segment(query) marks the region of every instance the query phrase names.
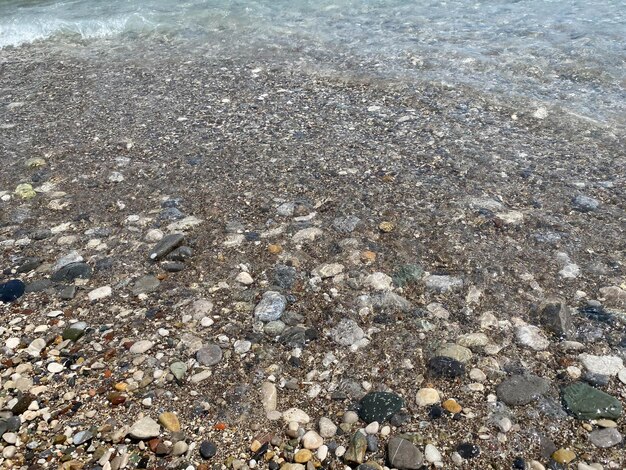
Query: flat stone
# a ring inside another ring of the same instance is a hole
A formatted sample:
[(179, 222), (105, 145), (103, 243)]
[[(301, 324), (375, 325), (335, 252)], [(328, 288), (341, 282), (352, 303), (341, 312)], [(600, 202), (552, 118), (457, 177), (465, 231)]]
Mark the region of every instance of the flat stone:
[(506, 379), (497, 386), (496, 390), (497, 398), (509, 406), (520, 406), (530, 403), (548, 392), (550, 385), (549, 381), (540, 377), (528, 374), (530, 375), (514, 375)]
[(103, 286), (95, 289), (89, 292), (88, 295), (88, 299), (91, 301), (96, 301), (111, 296), (112, 292), (112, 291), (111, 287), (107, 285), (108, 286)]
[(594, 198), (588, 196), (582, 195), (578, 195), (573, 198), (571, 202), (574, 210), (581, 212), (589, 212), (597, 210), (600, 204), (598, 200)]
[(62, 334), (62, 338), (65, 340), (70, 340), (75, 342), (83, 336), (88, 326), (86, 322), (79, 321), (72, 324), (65, 329)]
[(387, 459), (390, 467), (400, 470), (417, 470), (422, 467), (423, 459), (423, 454), (416, 446), (407, 440), (399, 437), (395, 437), (390, 439), (387, 445)]
[(176, 361), (170, 365), (170, 370), (176, 379), (179, 381), (183, 380), (187, 372), (188, 368), (186, 364), (182, 362), (178, 361)]
[(332, 224), (333, 228), (337, 231), (341, 233), (350, 233), (354, 231), (357, 227), (360, 222), (359, 218), (353, 215), (345, 217), (339, 217), (335, 219)]
[(350, 346), (364, 338), (365, 334), (361, 327), (353, 320), (348, 318), (344, 318), (330, 331), (333, 341), (342, 346)]
[(311, 430), (306, 432), (302, 438), (302, 444), (305, 449), (314, 450), (318, 449), (324, 442), (323, 438), (316, 432)]
[(327, 263), (319, 266), (313, 270), (313, 274), (323, 279), (330, 278), (342, 273), (344, 270), (344, 265), (337, 263)]
[(254, 283), (254, 280), (251, 275), (247, 272), (240, 272), (237, 276), (235, 280), (239, 283), (245, 285), (250, 285)]
[(136, 342), (131, 346), (129, 350), (131, 354), (143, 354), (149, 350), (153, 347), (155, 343), (153, 341), (147, 340), (141, 340)]
[(311, 450), (304, 448), (306, 449), (301, 449), (296, 452), (294, 456), (294, 461), (301, 464), (305, 463), (309, 461), (313, 458), (313, 454)]
[(274, 291), (268, 291), (264, 293), (262, 298), (255, 308), (254, 315), (257, 320), (264, 322), (274, 321), (280, 319), (286, 307), (287, 302), (285, 297), (279, 293)]
[(316, 227), (311, 227), (300, 230), (293, 235), (292, 240), (295, 243), (312, 242), (317, 238), (323, 235), (323, 231)]
[(472, 352), (467, 348), (457, 344), (449, 343), (443, 345), (436, 350), (436, 356), (447, 357), (458, 361), (462, 363), (468, 362), (472, 357)]
[(439, 377), (456, 378), (464, 375), (466, 370), (463, 363), (455, 359), (444, 356), (435, 356), (428, 361), (428, 368), (429, 374), (435, 377)]
[(442, 455), (440, 451), (433, 445), (428, 443), (425, 447), (424, 453), (424, 457), (427, 462), (432, 463), (441, 462), (442, 460)]
[(614, 446), (622, 442), (623, 437), (617, 429), (613, 427), (610, 428), (596, 429), (589, 434), (589, 439), (596, 447), (603, 448), (609, 448)]
[(155, 276), (149, 275), (145, 275), (136, 280), (133, 287), (132, 292), (135, 295), (150, 293), (156, 291), (160, 285), (160, 281)]
[(574, 452), (569, 449), (561, 448), (554, 452), (551, 457), (554, 461), (560, 464), (567, 464), (574, 460), (578, 456)]
[(92, 274), (92, 268), (86, 263), (79, 262), (77, 263), (71, 263), (64, 266), (53, 274), (50, 279), (55, 282), (73, 282), (74, 280), (79, 278), (84, 279), (89, 279)]
[(158, 420), (161, 425), (167, 430), (171, 432), (179, 432), (181, 429), (180, 423), (178, 418), (175, 413), (169, 412), (164, 412), (159, 415)]
[(572, 320), (572, 311), (562, 299), (550, 299), (541, 303), (538, 307), (534, 316), (537, 322), (559, 337), (570, 338), (574, 332), (574, 326)]
[(588, 371), (593, 374), (608, 376), (616, 376), (620, 371), (624, 369), (624, 365), (623, 361), (620, 357), (607, 355), (605, 356), (599, 356), (583, 353), (578, 356), (579, 359)]
[(144, 417), (133, 424), (130, 429), (128, 433), (132, 438), (140, 440), (144, 440), (153, 438), (159, 436), (160, 432), (160, 427), (158, 423), (149, 417)]
[(404, 401), (399, 395), (389, 392), (370, 392), (360, 400), (358, 414), (360, 418), (368, 424), (375, 421), (379, 423), (383, 423), (395, 413), (401, 410), (404, 405)]
[(420, 280), (423, 276), (424, 272), (423, 268), (418, 265), (408, 264), (399, 267), (392, 275), (393, 282), (396, 287), (404, 287), (410, 284), (415, 283)]
[(210, 366), (216, 365), (218, 363), (222, 360), (223, 354), (222, 350), (220, 346), (216, 344), (210, 344), (200, 349), (196, 353), (196, 359), (201, 365)]
[(284, 421), (288, 423), (291, 422), (295, 422), (301, 424), (309, 424), (310, 420), (309, 416), (303, 410), (296, 408), (291, 408), (283, 412), (282, 416)]
[(469, 333), (462, 336), (458, 338), (457, 343), (460, 346), (472, 349), (473, 348), (481, 348), (487, 346), (489, 343), (489, 339), (486, 334), (482, 333)]
[(74, 445), (81, 445), (89, 441), (93, 438), (93, 434), (90, 431), (86, 430), (84, 431), (80, 431), (73, 436), (72, 441)]
[(184, 234), (180, 233), (175, 233), (164, 236), (149, 253), (149, 260), (157, 261), (163, 258), (181, 244), (185, 238)]
[(480, 453), (480, 449), (477, 445), (470, 443), (462, 443), (457, 446), (456, 451), (463, 459), (471, 459), (477, 457)]
[(616, 419), (620, 417), (622, 413), (622, 406), (619, 400), (614, 397), (583, 382), (576, 382), (563, 389), (562, 394), (563, 401), (567, 409), (578, 419), (582, 420), (603, 418)]
[(550, 342), (540, 328), (532, 325), (524, 325), (517, 328), (515, 332), (517, 342), (521, 345), (525, 346), (537, 351), (548, 349)]
[(462, 288), (463, 284), (463, 280), (460, 278), (447, 275), (429, 275), (424, 281), (427, 289), (433, 291), (443, 293)]
[(268, 412), (276, 410), (277, 406), (277, 391), (276, 387), (273, 383), (269, 382), (264, 382), (261, 387), (261, 402), (265, 411)]
[(391, 290), (392, 288), (393, 279), (385, 273), (380, 272), (376, 272), (367, 276), (363, 282), (364, 286), (368, 287), (374, 290), (381, 291)]

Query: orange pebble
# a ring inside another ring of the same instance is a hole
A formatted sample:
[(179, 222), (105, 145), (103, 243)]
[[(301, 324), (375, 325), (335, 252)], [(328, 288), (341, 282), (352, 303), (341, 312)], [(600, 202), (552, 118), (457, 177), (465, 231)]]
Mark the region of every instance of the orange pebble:
[(449, 412), (455, 414), (459, 413), (462, 411), (462, 407), (453, 399), (446, 399), (442, 404), (443, 408), (447, 410)]
[(268, 247), (268, 249), (269, 253), (274, 254), (280, 254), (283, 250), (281, 246), (279, 245), (274, 244), (270, 244)]

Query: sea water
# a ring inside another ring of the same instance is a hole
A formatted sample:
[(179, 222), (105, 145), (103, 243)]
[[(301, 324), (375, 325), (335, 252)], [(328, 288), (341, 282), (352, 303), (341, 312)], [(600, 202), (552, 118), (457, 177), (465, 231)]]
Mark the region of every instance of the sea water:
[(446, 0), (130, 0), (0, 0), (0, 55), (13, 47), (27, 47), (31, 44), (75, 44), (78, 39), (83, 46), (102, 40), (122, 42), (162, 39), (189, 49), (209, 45), (236, 54), (244, 49), (250, 51), (271, 45), (273, 53), (355, 73), (373, 72), (390, 77), (473, 87), (498, 96), (531, 100), (539, 105), (554, 106), (573, 114), (605, 124), (624, 125), (626, 112), (626, 0)]

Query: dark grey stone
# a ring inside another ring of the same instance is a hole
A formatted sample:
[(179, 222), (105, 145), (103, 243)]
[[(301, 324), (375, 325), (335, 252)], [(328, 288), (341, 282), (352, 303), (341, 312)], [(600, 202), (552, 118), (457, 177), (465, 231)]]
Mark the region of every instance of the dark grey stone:
[(155, 261), (160, 260), (181, 244), (185, 238), (184, 234), (180, 233), (176, 233), (167, 235), (160, 240), (151, 251), (149, 255), (149, 259)]
[(498, 398), (507, 405), (514, 406), (526, 405), (548, 392), (550, 385), (550, 381), (537, 376), (529, 374), (523, 375), (515, 375), (508, 378), (501, 382), (496, 389), (496, 393)]
[(395, 437), (390, 439), (387, 446), (387, 459), (390, 467), (400, 470), (418, 470), (421, 466), (423, 462), (423, 454), (416, 446), (407, 440), (399, 437)]

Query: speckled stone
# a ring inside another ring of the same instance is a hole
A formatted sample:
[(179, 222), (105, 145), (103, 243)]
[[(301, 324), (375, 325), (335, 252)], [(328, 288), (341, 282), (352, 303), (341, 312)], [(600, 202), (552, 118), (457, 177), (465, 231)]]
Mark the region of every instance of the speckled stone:
[(622, 406), (619, 400), (608, 394), (589, 385), (582, 382), (577, 382), (563, 389), (562, 394), (563, 401), (568, 410), (579, 420), (603, 418), (617, 419), (622, 413)]
[(367, 423), (375, 422), (382, 423), (387, 420), (390, 416), (399, 411), (404, 405), (404, 400), (399, 396), (393, 393), (387, 392), (372, 392), (365, 395), (360, 401), (358, 413), (360, 418)]

